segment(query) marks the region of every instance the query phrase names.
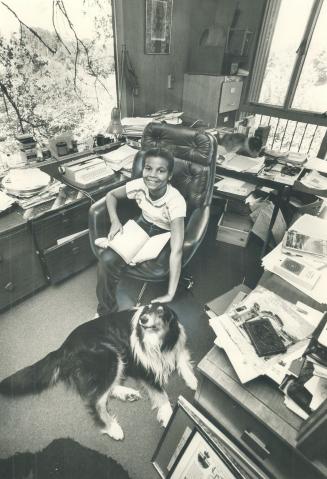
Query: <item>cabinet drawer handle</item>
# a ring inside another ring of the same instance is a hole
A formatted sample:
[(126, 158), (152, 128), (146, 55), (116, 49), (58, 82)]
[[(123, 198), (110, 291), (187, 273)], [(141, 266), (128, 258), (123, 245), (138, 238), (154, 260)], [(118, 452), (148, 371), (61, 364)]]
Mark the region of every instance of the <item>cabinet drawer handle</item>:
[(7, 291), (13, 292), (11, 291), (13, 291), (15, 286), (14, 285), (12, 282), (10, 282), (6, 284), (4, 288)]
[(270, 452), (265, 445), (253, 432), (245, 430), (242, 434), (241, 438), (257, 455), (263, 459), (267, 458), (270, 454)]
[(80, 250), (79, 246), (74, 246), (72, 249), (72, 253), (76, 255), (77, 254), (81, 251)]

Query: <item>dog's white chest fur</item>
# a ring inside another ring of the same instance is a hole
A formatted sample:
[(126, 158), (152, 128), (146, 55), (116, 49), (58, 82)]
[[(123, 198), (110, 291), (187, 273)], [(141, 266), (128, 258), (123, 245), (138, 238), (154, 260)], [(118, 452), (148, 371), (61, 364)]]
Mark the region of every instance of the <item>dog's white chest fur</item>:
[(136, 332), (136, 327), (138, 320), (140, 314), (136, 313), (133, 319), (133, 323), (134, 327), (131, 336), (131, 345), (135, 361), (143, 366), (147, 371), (151, 371), (154, 375), (157, 382), (161, 385), (167, 383), (169, 376), (176, 368), (177, 364), (178, 356), (180, 354), (181, 348), (185, 343), (185, 334), (183, 329), (180, 325), (180, 332), (178, 340), (173, 349), (169, 351), (161, 351), (161, 343), (156, 335), (147, 334), (143, 340), (143, 344), (141, 345)]

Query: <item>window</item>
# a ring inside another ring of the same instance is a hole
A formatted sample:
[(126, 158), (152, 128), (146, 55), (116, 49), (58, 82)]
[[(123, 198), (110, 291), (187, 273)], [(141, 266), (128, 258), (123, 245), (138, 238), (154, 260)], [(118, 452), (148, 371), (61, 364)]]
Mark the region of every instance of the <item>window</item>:
[(323, 158), (326, 154), (327, 142), (327, 101), (327, 0), (267, 0), (265, 13), (263, 19), (246, 102), (240, 107), (245, 114), (255, 114), (255, 126), (270, 126), (270, 131), (267, 146), (272, 148), (298, 151)]
[[(259, 80), (255, 79), (255, 85), (250, 92), (249, 101), (257, 103), (282, 108), (286, 110), (294, 109), (317, 113), (324, 113), (327, 109), (326, 99), (327, 95), (327, 31), (325, 27), (327, 23), (327, 2), (323, 0), (280, 0), (278, 9), (271, 13), (269, 21), (274, 23), (273, 33), (269, 36), (265, 30), (261, 32), (261, 44), (258, 49), (256, 63), (253, 73), (253, 78), (259, 74)], [(258, 72), (258, 62), (265, 65), (264, 71)], [(267, 21), (266, 30), (269, 26)]]
[(31, 133), (39, 143), (45, 143), (51, 138), (70, 130), (79, 143), (92, 141), (92, 136), (100, 132), (104, 132), (109, 123), (111, 110), (117, 103), (115, 63), (111, 0), (75, 0), (70, 2), (61, 0), (27, 0), (9, 0), (0, 3), (1, 30), (0, 35), (0, 126), (1, 135), (0, 153), (11, 152), (16, 147), (15, 136), (21, 133)]

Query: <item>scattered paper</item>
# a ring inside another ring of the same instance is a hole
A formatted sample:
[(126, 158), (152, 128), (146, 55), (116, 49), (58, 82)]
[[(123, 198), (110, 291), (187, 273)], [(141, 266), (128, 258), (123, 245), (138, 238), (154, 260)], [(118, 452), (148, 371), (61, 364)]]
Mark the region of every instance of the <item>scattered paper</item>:
[(306, 170), (307, 169), (315, 170), (322, 173), (327, 173), (327, 161), (317, 158), (309, 158), (306, 163), (305, 166)]
[[(277, 274), (298, 289), (320, 303), (327, 304), (327, 291), (326, 287), (327, 281), (327, 266), (319, 270), (320, 276), (315, 285), (312, 289), (309, 289), (304, 286), (297, 283), (288, 277), (284, 276), (280, 267), (277, 272), (276, 267), (282, 260), (290, 257), (283, 252), (281, 243), (269, 253), (263, 258), (262, 263), (264, 268)], [(300, 233), (322, 239), (327, 239), (327, 220), (322, 219), (311, 215), (305, 214), (300, 217), (292, 226), (292, 228)], [(300, 262), (301, 258), (297, 258)]]
[(300, 183), (304, 185), (306, 187), (311, 189), (322, 190), (327, 190), (327, 178), (316, 171), (311, 171), (304, 175), (303, 177), (300, 181)]

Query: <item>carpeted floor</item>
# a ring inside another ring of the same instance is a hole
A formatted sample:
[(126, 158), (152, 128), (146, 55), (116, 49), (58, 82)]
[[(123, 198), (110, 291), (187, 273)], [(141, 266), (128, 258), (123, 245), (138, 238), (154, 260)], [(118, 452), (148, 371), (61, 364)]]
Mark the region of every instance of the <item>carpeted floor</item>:
[[(77, 441), (82, 445), (113, 458), (125, 468), (133, 479), (155, 479), (157, 474), (150, 462), (152, 455), (162, 433), (146, 397), (135, 403), (123, 403), (113, 400), (111, 405), (118, 417), (125, 433), (124, 442), (116, 442), (100, 434), (78, 396), (72, 391), (59, 384), (36, 397), (28, 396), (12, 400), (0, 397), (0, 458), (6, 458), (18, 452), (36, 452), (44, 448), (55, 439), (69, 437)], [(72, 329), (91, 318), (96, 310), (95, 286), (96, 280), (96, 268), (92, 267), (56, 287), (49, 287), (0, 315), (0, 378), (4, 378), (18, 369), (34, 362), (60, 345)], [(198, 362), (212, 346), (214, 337), (203, 311), (203, 303), (227, 291), (244, 280), (250, 286), (254, 285), (260, 273), (258, 265), (258, 244), (253, 240), (247, 250), (215, 242), (215, 231), (216, 219), (213, 218), (207, 237), (189, 268), (196, 281), (192, 293), (180, 289), (172, 305), (186, 329), (194, 361)], [(122, 309), (133, 305), (140, 288), (140, 283), (124, 280), (119, 290), (119, 301)], [(174, 404), (180, 393), (191, 400), (193, 395), (175, 375), (169, 383), (168, 394)], [(163, 291), (164, 286), (149, 286), (144, 299), (146, 301)]]

